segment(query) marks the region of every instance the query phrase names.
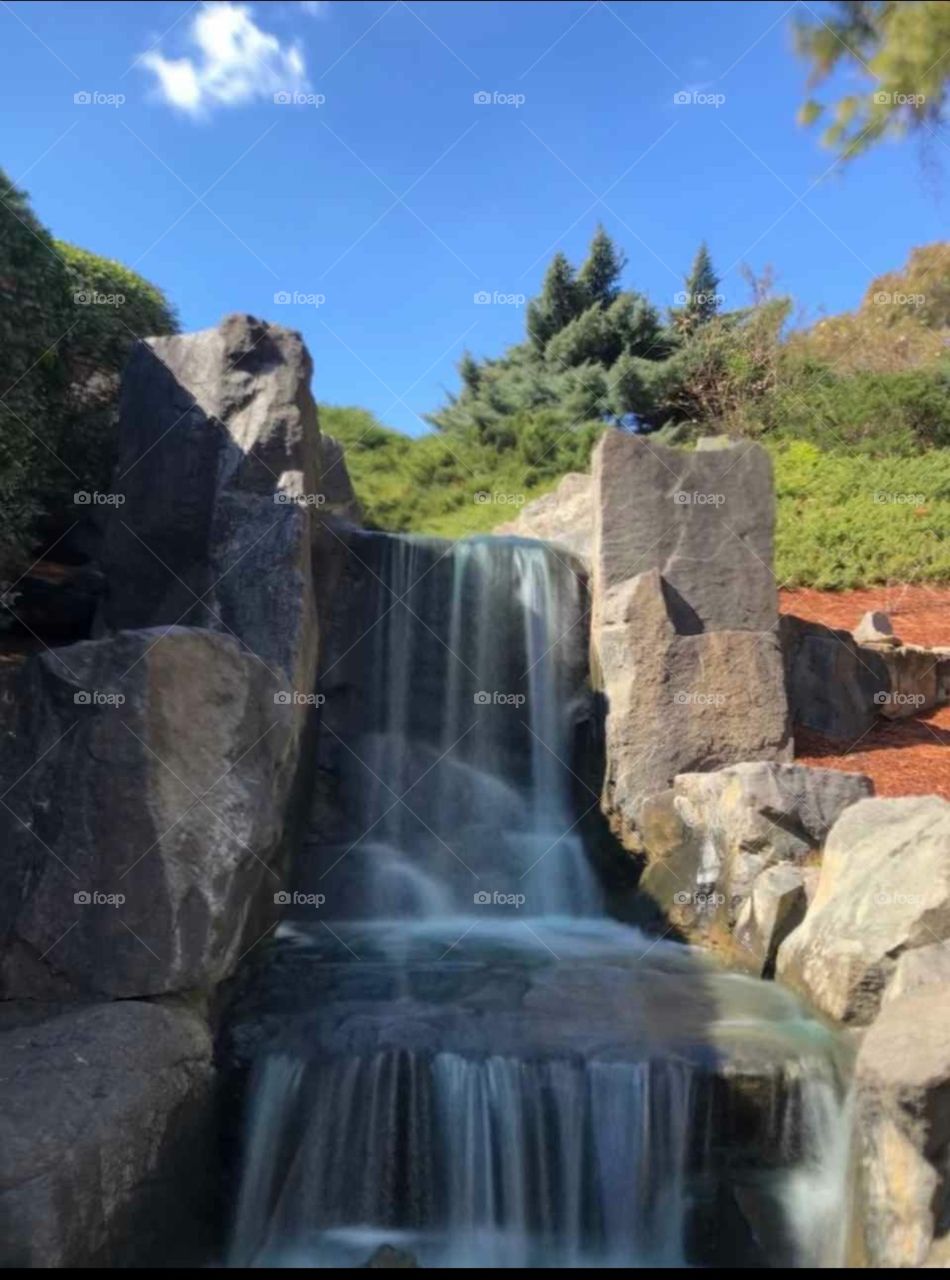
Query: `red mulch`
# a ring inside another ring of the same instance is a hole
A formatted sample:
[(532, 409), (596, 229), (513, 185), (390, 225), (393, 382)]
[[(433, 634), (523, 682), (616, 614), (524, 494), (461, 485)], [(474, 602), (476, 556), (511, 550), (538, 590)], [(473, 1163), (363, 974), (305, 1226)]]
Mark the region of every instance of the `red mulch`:
[[(950, 800), (950, 705), (910, 719), (880, 722), (848, 752), (815, 734), (801, 730), (796, 733), (796, 757), (804, 764), (869, 774), (879, 795), (938, 794)], [(950, 646), (950, 586), (905, 586), (829, 593), (810, 589), (780, 592), (780, 611), (840, 629), (852, 630), (866, 611), (877, 609), (889, 613), (895, 633), (905, 642), (927, 646)]]

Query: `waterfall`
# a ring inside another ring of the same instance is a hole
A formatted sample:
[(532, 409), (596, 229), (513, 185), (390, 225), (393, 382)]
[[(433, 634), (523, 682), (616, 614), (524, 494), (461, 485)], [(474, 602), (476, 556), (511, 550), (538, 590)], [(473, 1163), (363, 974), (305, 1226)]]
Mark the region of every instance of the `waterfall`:
[(362, 1265), (382, 1243), (407, 1249), (424, 1265), (511, 1266), (835, 1265), (844, 1257), (848, 1129), (842, 1098), (847, 1068), (835, 1036), (778, 987), (716, 970), (692, 950), (609, 920), (586, 846), (597, 797), (586, 785), (577, 745), (591, 708), (587, 677), (587, 593), (579, 567), (543, 544), (495, 537), (455, 543), (364, 534), (354, 537), (347, 624), (325, 655), (321, 771), (310, 830), (297, 859), (295, 896), (273, 942), (247, 971), (230, 1032), (233, 1053), (249, 1067), (245, 1133), (231, 1253), (234, 1265)]

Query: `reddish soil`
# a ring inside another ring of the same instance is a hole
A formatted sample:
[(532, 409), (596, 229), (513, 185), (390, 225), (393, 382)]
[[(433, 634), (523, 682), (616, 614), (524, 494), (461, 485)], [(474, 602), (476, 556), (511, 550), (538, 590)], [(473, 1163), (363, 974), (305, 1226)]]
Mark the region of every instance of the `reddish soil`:
[[(804, 764), (869, 774), (879, 795), (938, 794), (950, 800), (950, 705), (908, 720), (880, 722), (847, 751), (811, 732), (796, 732), (796, 756)], [(927, 646), (950, 646), (950, 586), (899, 586), (835, 593), (808, 589), (780, 592), (780, 611), (840, 629), (852, 630), (866, 611), (878, 609), (889, 613), (895, 632), (904, 642)]]

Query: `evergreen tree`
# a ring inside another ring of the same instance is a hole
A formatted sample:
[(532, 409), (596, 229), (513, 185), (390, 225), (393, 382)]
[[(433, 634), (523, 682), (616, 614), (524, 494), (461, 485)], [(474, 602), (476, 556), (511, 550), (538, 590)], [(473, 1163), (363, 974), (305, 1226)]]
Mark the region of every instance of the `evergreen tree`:
[(557, 252), (546, 273), (540, 295), (529, 304), (527, 312), (527, 326), (529, 337), (536, 350), (542, 353), (550, 338), (573, 320), (584, 308), (573, 268), (563, 253)]
[(718, 312), (719, 301), (717, 292), (720, 281), (715, 271), (705, 242), (702, 242), (696, 254), (691, 270), (685, 281), (686, 305), (673, 313), (677, 328), (687, 334), (694, 332), (698, 327), (712, 319)]
[(602, 225), (598, 226), (590, 245), (587, 258), (578, 273), (577, 282), (586, 306), (597, 304), (607, 308), (618, 297), (620, 290), (619, 281), (627, 259), (616, 247)]

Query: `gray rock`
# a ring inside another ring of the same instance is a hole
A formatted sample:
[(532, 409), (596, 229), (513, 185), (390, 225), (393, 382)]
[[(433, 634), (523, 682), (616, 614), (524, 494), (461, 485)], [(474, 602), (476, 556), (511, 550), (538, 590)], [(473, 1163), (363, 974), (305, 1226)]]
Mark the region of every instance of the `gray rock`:
[(791, 750), (777, 638), (772, 633), (737, 630), (683, 634), (677, 627), (683, 608), (656, 569), (639, 575), (605, 593), (595, 585), (593, 643), (594, 678), (607, 699), (604, 808), (619, 834), (636, 826), (640, 807), (647, 797), (668, 788), (679, 773), (710, 770), (752, 759), (786, 760)]
[(0, 989), (5, 996), (44, 997), (70, 992), (126, 997), (210, 987), (230, 973), (242, 952), (255, 942), (273, 914), (291, 782), (298, 757), (293, 707), (275, 702), (277, 685), (263, 666), (228, 636), (198, 629), (172, 628), (120, 633), (109, 639), (83, 642), (29, 659), (18, 673), (14, 697), (18, 720), (5, 734), (0, 770), (6, 792), (0, 815), (6, 857), (0, 865)]
[(896, 645), (900, 642), (894, 631), (889, 615), (882, 611), (870, 611), (865, 613), (853, 633), (854, 639), (859, 644), (868, 645)]
[(886, 668), (889, 676), (889, 691), (877, 697), (877, 710), (886, 719), (897, 719), (915, 716), (940, 705), (939, 674), (939, 658), (931, 649), (907, 645), (887, 648), (875, 648)]
[(83, 1007), (43, 1022), (0, 1032), (0, 1266), (41, 1268), (154, 1265), (175, 1259), (179, 1248), (191, 1264), (208, 1243), (201, 1226), (211, 1222), (215, 1181), (209, 1174), (214, 1143), (211, 1127), (212, 1045), (206, 1023), (191, 1011), (156, 1004), (124, 1001)]
[(946, 1248), (950, 1200), (950, 987), (946, 984), (906, 995), (887, 1004), (862, 1041), (855, 1069), (855, 1130), (860, 1142), (863, 1221), (869, 1265), (880, 1267), (917, 1267), (926, 1264)]
[(882, 1006), (907, 995), (921, 993), (921, 988), (944, 984), (950, 985), (950, 940), (905, 952), (898, 958), (892, 978), (883, 996)]
[(902, 953), (950, 939), (950, 803), (935, 796), (864, 800), (846, 809), (831, 831), (826, 842), (817, 893), (801, 926), (780, 947), (776, 969), (780, 977), (800, 990), (829, 1015), (844, 1022), (866, 1024), (874, 1020)]
[(344, 446), (337, 439), (321, 433), (320, 443), (321, 483), (320, 488), (324, 501), (322, 513), (334, 516), (350, 524), (359, 525), (362, 520), (362, 513), (346, 466)]
[(552, 492), (541, 497), (526, 505), (515, 520), (496, 527), (492, 533), (539, 539), (562, 547), (590, 565), (593, 528), (593, 481), (591, 476), (581, 473), (566, 473)]
[[(697, 905), (708, 910), (693, 913), (731, 926), (737, 922), (757, 880), (768, 867), (783, 863), (799, 864), (821, 848), (832, 825), (847, 807), (872, 794), (872, 784), (866, 776), (785, 763), (745, 762), (711, 772), (679, 774), (668, 791), (649, 800), (641, 807), (639, 829), (648, 861), (641, 887), (652, 896), (665, 915), (674, 905), (685, 909), (675, 913), (683, 924), (691, 924), (690, 903), (694, 894)], [(805, 893), (809, 890), (810, 869), (803, 868), (799, 879)]]
[(113, 488), (125, 497), (107, 522), (103, 562), (110, 588), (98, 623), (103, 630), (179, 625), (205, 626), (234, 636), (271, 670), (305, 693), (313, 690), (317, 640), (311, 549), (315, 516), (321, 505), (317, 411), (310, 391), (311, 361), (299, 334), (243, 315), (231, 315), (213, 330), (140, 342), (132, 352), (122, 383), (118, 457)]
[(890, 677), (881, 651), (859, 646), (849, 632), (786, 615), (780, 621), (780, 633), (785, 662), (786, 684), (790, 712), (794, 725), (815, 731), (832, 740), (852, 743), (861, 738), (873, 725), (890, 691)]
[(777, 864), (763, 870), (753, 882), (750, 893), (740, 909), (734, 930), (736, 941), (753, 955), (762, 973), (769, 977), (774, 970), (775, 958), (780, 944), (803, 919), (808, 905), (803, 869), (790, 864)]
[(700, 453), (667, 448), (645, 437), (612, 430), (605, 433), (593, 454), (594, 570), (597, 588), (605, 602), (639, 574), (657, 568), (674, 597), (683, 601), (683, 613), (691, 631), (769, 631), (777, 622), (777, 594), (772, 565), (775, 504), (770, 458), (759, 445), (748, 442)]

